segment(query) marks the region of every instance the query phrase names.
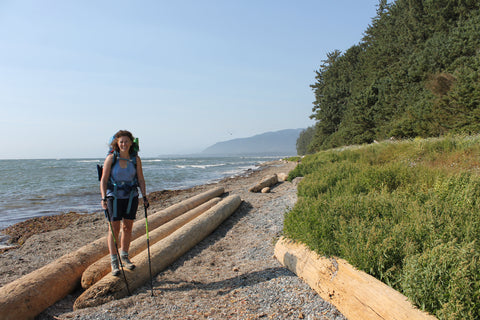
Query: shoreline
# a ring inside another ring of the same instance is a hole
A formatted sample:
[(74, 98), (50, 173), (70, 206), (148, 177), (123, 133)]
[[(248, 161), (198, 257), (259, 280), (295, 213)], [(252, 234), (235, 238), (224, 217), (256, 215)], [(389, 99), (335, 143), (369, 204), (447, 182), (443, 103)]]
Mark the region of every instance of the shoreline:
[[(0, 231), (17, 223), (36, 217), (50, 216), (73, 212), (84, 214), (95, 213), (102, 210), (99, 204), (99, 184), (95, 164), (101, 164), (98, 159), (91, 160), (79, 159), (65, 159), (63, 160), (21, 160), (8, 168), (5, 174), (6, 179), (14, 182), (14, 188), (0, 188), (5, 198), (0, 207)], [(145, 170), (148, 170), (147, 192), (156, 191), (186, 189), (203, 184), (209, 184), (218, 182), (225, 178), (245, 175), (249, 169), (255, 170), (265, 162), (279, 160), (280, 158), (273, 157), (262, 159), (255, 157), (230, 157), (224, 158), (187, 159), (183, 158), (173, 159), (145, 159)], [(37, 167), (42, 168), (43, 173), (33, 169)], [(27, 178), (31, 173), (35, 183)]]
[[(279, 183), (267, 194), (248, 192), (249, 188), (267, 175), (283, 172), (288, 173), (297, 164), (281, 160), (271, 162), (243, 177), (227, 178), (215, 183), (205, 184), (182, 190), (167, 190), (149, 193), (150, 206), (149, 214), (217, 186), (224, 187), (226, 195), (238, 194), (243, 201), (238, 210), (211, 234), (165, 270), (154, 277), (155, 297), (151, 297), (148, 283), (135, 291), (132, 296), (96, 307), (72, 311), (73, 302), (81, 294), (81, 290), (72, 293), (40, 314), (36, 319), (112, 319), (119, 318), (132, 319), (136, 318), (151, 319), (243, 319), (268, 317), (281, 318), (345, 319), (334, 307), (323, 300), (304, 282), (282, 266), (273, 256), (273, 250), (276, 239), (281, 235), (283, 227), (283, 215), (296, 203), (296, 185), (291, 182)], [(20, 247), (0, 254), (0, 287), (106, 234), (108, 229), (103, 212), (80, 217), (66, 228), (33, 235)], [(143, 215), (137, 214), (137, 219), (141, 219)]]
[[(5, 281), (1, 278), (2, 272), (2, 263), (1, 258), (11, 251), (22, 251), (22, 248), (27, 247), (38, 238), (43, 238), (48, 234), (64, 233), (65, 231), (78, 226), (83, 229), (85, 225), (91, 225), (88, 236), (84, 239), (89, 242), (93, 241), (105, 235), (108, 230), (108, 226), (104, 217), (104, 213), (100, 210), (92, 213), (81, 213), (71, 212), (30, 218), (0, 230), (0, 236), (7, 237), (2, 241), (7, 241), (6, 247), (0, 247), (0, 287), (4, 285)], [(183, 189), (154, 191), (148, 194), (150, 204), (149, 215), (155, 212), (214, 187), (240, 183), (245, 180), (253, 179), (257, 176), (262, 176), (265, 169), (274, 168), (283, 164), (288, 164), (287, 160), (278, 160), (274, 161), (268, 161), (258, 164), (256, 169), (246, 169), (242, 174), (221, 178), (217, 181), (198, 185)], [(136, 220), (140, 219), (143, 215), (143, 210), (140, 199)], [(28, 268), (30, 272), (44, 265), (43, 264), (32, 263), (32, 265), (37, 267)], [(62, 248), (61, 252), (68, 253), (68, 249)], [(39, 261), (43, 261), (50, 262), (42, 257)], [(77, 245), (71, 251), (81, 246)], [(55, 255), (56, 259), (62, 255)], [(228, 186), (225, 193), (229, 192)], [(41, 242), (49, 243), (42, 239)], [(69, 239), (63, 239), (68, 243)], [(38, 260), (32, 258), (32, 262)], [(29, 250), (26, 255), (30, 254)]]
[[(73, 211), (41, 216), (35, 216), (12, 224), (4, 228), (0, 229), (0, 254), (6, 251), (20, 247), (31, 235), (62, 229), (66, 227), (68, 223), (72, 223), (83, 216), (94, 215), (101, 213), (101, 210), (93, 212), (85, 213)], [(174, 189), (166, 189), (157, 191), (153, 191), (148, 194), (150, 202), (153, 200), (161, 201), (163, 199), (169, 198), (183, 192), (192, 192), (197, 188), (202, 188), (202, 186), (207, 186), (214, 185), (223, 181), (227, 180), (247, 177), (257, 171), (261, 171), (262, 167), (269, 166), (282, 160), (275, 161), (267, 161), (260, 163), (253, 168), (247, 169), (233, 175), (210, 180), (205, 183), (189, 187)]]

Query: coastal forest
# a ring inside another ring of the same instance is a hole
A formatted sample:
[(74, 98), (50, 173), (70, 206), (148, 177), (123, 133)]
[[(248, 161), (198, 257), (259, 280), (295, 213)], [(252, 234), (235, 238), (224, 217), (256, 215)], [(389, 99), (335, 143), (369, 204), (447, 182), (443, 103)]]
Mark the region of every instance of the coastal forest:
[(344, 52), (337, 50), (328, 53), (316, 72), (315, 83), (311, 85), (314, 93), (312, 116), (316, 124), (312, 127), (304, 130), (297, 141), (297, 150), (300, 155), (345, 145), (368, 143), (393, 138), (435, 137), (451, 133), (471, 134), (480, 132), (480, 2), (476, 0), (400, 0), (394, 1), (380, 0), (376, 12), (361, 41)]
[(312, 118), (316, 120), (315, 125), (302, 131), (296, 143), (299, 163), (289, 174), (290, 181), (297, 177), (304, 177), (298, 186), (298, 202), (285, 216), (283, 233), (286, 237), (303, 243), (320, 255), (341, 257), (359, 269), (375, 277), (403, 294), (416, 306), (440, 319), (480, 319), (480, 19), (480, 0), (399, 0), (392, 2), (380, 0), (375, 15), (360, 42), (344, 52), (336, 50), (329, 53), (316, 73), (316, 82), (311, 86), (315, 96)]

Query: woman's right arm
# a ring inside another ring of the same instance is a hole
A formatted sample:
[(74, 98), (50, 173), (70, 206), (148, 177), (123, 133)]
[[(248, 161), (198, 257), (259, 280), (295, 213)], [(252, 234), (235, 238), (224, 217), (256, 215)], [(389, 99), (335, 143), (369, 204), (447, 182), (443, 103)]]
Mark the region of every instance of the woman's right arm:
[(104, 161), (102, 177), (100, 183), (100, 189), (102, 201), (102, 208), (107, 209), (106, 195), (107, 191), (107, 186), (111, 171), (111, 168), (113, 160), (113, 155), (108, 155)]

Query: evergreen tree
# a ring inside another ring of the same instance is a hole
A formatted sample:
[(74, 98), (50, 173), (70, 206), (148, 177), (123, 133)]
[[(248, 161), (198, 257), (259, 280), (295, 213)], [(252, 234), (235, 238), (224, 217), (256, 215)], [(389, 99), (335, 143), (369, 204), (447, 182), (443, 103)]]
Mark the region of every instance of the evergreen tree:
[(475, 133), (480, 131), (479, 83), (480, 27), (480, 2), (476, 0), (398, 0), (390, 3), (385, 0), (379, 0), (376, 14), (360, 42), (343, 53), (337, 50), (328, 53), (316, 74), (316, 82), (311, 86), (315, 96), (312, 118), (316, 120), (313, 137), (309, 146), (312, 151), (355, 143), (366, 143), (391, 137), (422, 137), (435, 136), (449, 132), (462, 132)]
[(314, 126), (311, 127), (309, 127), (301, 132), (299, 137), (297, 140), (296, 144), (297, 154), (300, 155), (305, 155), (311, 152), (309, 148), (315, 132), (315, 130)]

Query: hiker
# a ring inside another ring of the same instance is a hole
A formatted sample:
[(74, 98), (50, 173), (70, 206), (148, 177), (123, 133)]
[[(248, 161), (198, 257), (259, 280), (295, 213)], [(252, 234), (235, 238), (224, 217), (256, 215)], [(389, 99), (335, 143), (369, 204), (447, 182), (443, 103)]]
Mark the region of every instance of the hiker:
[[(149, 204), (146, 195), (146, 189), (140, 157), (137, 155), (138, 147), (131, 133), (125, 130), (120, 130), (114, 136), (110, 146), (112, 150), (107, 156), (104, 162), (103, 171), (100, 182), (100, 188), (102, 199), (102, 206), (106, 213), (107, 217), (110, 221), (110, 227), (114, 232), (108, 232), (107, 241), (111, 259), (112, 274), (116, 276), (120, 274), (119, 264), (116, 245), (119, 245), (119, 252), (122, 265), (132, 271), (136, 266), (129, 260), (128, 253), (130, 244), (133, 225), (135, 219), (138, 206), (138, 186), (143, 196), (144, 207), (148, 208)], [(120, 231), (120, 227), (122, 227), (122, 234), (121, 239), (118, 238)], [(117, 243), (114, 242), (119, 239)]]

